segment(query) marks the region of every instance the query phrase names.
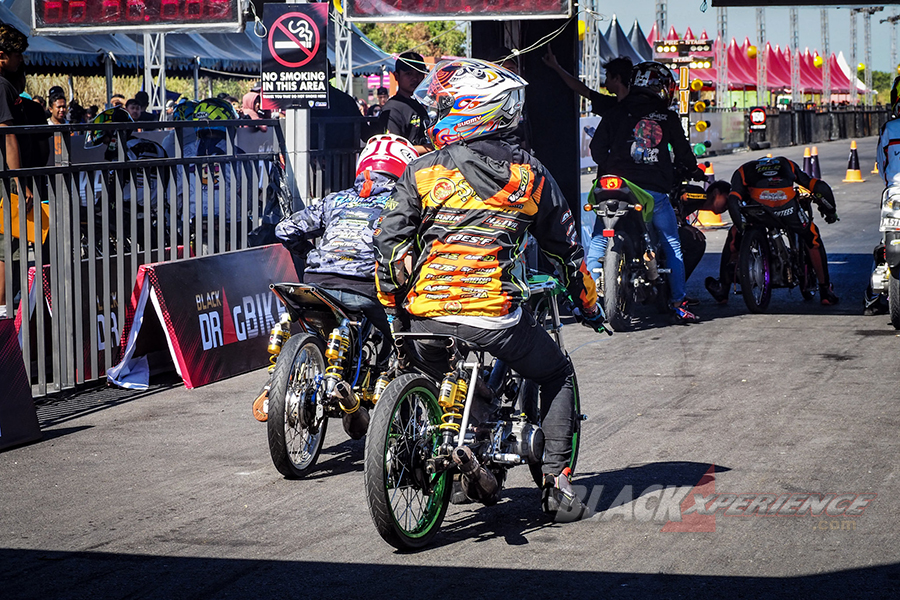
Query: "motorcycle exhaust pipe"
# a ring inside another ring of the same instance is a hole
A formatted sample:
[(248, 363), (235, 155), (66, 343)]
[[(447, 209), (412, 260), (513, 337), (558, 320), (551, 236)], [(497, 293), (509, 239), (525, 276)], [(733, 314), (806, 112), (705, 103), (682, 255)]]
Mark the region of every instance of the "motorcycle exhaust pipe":
[(332, 398), (336, 399), (339, 405), (344, 412), (342, 419), (343, 426), (346, 432), (352, 439), (357, 440), (362, 438), (366, 434), (370, 419), (369, 414), (366, 408), (361, 406), (360, 402), (354, 395), (351, 387), (347, 382), (342, 380), (336, 383), (331, 393)]
[(461, 474), (460, 483), (464, 493), (469, 499), (489, 505), (496, 503), (499, 499), (499, 485), (494, 475), (483, 466), (481, 466), (469, 447), (464, 446), (453, 449), (453, 461), (458, 467)]

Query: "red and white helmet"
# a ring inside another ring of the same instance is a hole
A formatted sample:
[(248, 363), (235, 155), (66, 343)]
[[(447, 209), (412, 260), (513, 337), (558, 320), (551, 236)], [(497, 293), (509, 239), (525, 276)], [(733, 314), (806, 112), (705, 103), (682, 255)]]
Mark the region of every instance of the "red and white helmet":
[(360, 153), (355, 171), (357, 176), (367, 170), (378, 172), (398, 178), (402, 175), (408, 163), (418, 157), (418, 153), (410, 142), (402, 137), (391, 134), (382, 134), (371, 137)]

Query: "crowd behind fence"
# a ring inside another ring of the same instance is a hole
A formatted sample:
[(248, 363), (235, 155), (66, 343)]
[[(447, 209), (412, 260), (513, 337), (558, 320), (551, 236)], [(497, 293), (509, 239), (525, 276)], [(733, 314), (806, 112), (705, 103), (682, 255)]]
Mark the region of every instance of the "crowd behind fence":
[[(0, 171), (0, 199), (4, 208), (0, 221), (6, 233), (0, 242), (7, 270), (3, 282), (7, 315), (15, 316), (21, 298), (25, 298), (19, 335), (26, 367), (36, 397), (60, 391), (100, 378), (120, 359), (120, 337), (140, 265), (238, 250), (273, 241), (270, 225), (300, 204), (288, 191), (292, 188), (290, 165), (285, 159), (282, 120), (240, 120), (213, 122), (145, 122), (43, 126), (39, 129), (53, 136), (53, 166)], [(310, 152), (310, 189), (303, 199), (319, 197), (352, 184), (358, 142), (342, 147), (318, 145)], [(8, 234), (28, 231), (25, 194), (14, 194), (22, 188), (33, 191), (33, 205), (46, 210), (33, 210), (36, 241), (32, 244)], [(5, 150), (4, 135), (34, 134), (35, 127), (0, 127), (0, 150)], [(84, 150), (84, 140), (93, 133), (111, 136), (98, 149)], [(363, 119), (348, 123), (358, 136), (366, 124)], [(161, 156), (156, 147), (167, 149)]]

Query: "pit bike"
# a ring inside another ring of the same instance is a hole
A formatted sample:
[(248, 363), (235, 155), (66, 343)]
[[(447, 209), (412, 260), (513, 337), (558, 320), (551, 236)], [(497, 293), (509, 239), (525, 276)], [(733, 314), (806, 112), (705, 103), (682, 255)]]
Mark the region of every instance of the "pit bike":
[(871, 278), (871, 287), (874, 294), (887, 297), (887, 308), (894, 329), (900, 329), (900, 188), (888, 187), (883, 191), (879, 231), (883, 234), (882, 243), (875, 249), (875, 258), (876, 266)]
[[(454, 477), (458, 475), (462, 489), (470, 499), (489, 505), (497, 502), (509, 468), (528, 464), (536, 483), (541, 483), (544, 436), (540, 426), (537, 387), (509, 369), (502, 361), (487, 362), (484, 351), (470, 350), (464, 341), (448, 335), (397, 332), (395, 336), (400, 366), (398, 376), (386, 386), (375, 412), (366, 441), (364, 474), (367, 501), (373, 521), (382, 539), (398, 549), (424, 548), (438, 532), (450, 501)], [(553, 334), (564, 352), (558, 300), (566, 291), (552, 276), (529, 277), (530, 298), (527, 304), (537, 322)], [(403, 348), (415, 339), (444, 343), (454, 368), (444, 375), (432, 373)], [(574, 469), (580, 442), (580, 422), (587, 417), (581, 413), (579, 389), (575, 380), (575, 424), (569, 468)]]
[[(266, 417), (268, 444), (275, 468), (287, 478), (300, 478), (311, 470), (320, 454), (329, 418), (340, 418), (348, 435), (355, 440), (364, 437), (369, 424), (369, 414), (388, 382), (387, 374), (376, 363), (378, 344), (389, 343), (361, 312), (349, 308), (315, 285), (280, 283), (269, 286), (287, 309), (270, 335), (269, 352), (274, 360), (271, 378), (254, 405), (254, 411), (267, 400)], [(303, 332), (291, 336), (290, 327), (295, 321)]]
[(749, 310), (754, 313), (763, 313), (770, 303), (772, 290), (776, 288), (791, 288), (798, 287), (804, 300), (812, 300), (818, 288), (818, 281), (805, 244), (798, 233), (787, 228), (780, 218), (786, 210), (802, 210), (811, 221), (812, 215), (809, 194), (801, 191), (797, 208), (777, 209), (753, 202), (740, 201), (739, 209), (745, 224), (741, 241), (735, 281), (740, 283), (742, 295)]

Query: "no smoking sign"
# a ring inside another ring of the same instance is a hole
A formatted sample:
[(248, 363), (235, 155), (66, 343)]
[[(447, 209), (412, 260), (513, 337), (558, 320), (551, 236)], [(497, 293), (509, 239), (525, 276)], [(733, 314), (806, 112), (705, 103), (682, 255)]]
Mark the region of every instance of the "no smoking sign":
[(328, 107), (327, 44), (328, 3), (322, 3), (277, 5), (266, 4), (264, 10), (264, 23), (268, 33), (266, 41), (262, 48), (262, 100), (264, 109), (309, 108)]

